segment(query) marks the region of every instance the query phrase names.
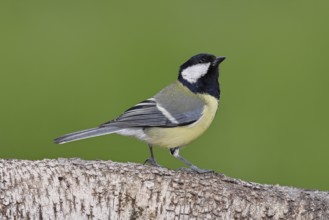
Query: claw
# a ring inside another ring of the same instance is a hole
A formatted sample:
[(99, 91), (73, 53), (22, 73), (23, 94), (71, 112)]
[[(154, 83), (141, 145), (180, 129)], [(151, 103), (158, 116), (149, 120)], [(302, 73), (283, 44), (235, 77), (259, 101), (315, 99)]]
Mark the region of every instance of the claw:
[(161, 168), (163, 167), (159, 165), (154, 159), (150, 158), (148, 158), (148, 160), (147, 158), (143, 164), (144, 166), (147, 162), (148, 163), (153, 166)]
[(211, 173), (215, 171), (209, 170), (200, 169), (185, 159), (181, 156), (180, 157), (179, 151), (179, 147), (174, 147), (176, 148), (171, 148), (170, 151), (173, 156), (177, 158), (183, 162), (188, 166), (191, 168), (181, 168), (177, 170), (189, 171), (187, 172), (189, 172), (193, 171), (201, 174), (204, 173)]
[(151, 164), (153, 166), (162, 168), (156, 161), (154, 156), (153, 149), (151, 144), (147, 145), (149, 146), (149, 148), (151, 156), (150, 158), (146, 159), (143, 165), (145, 165), (147, 163)]
[(194, 166), (190, 168), (187, 168), (183, 167), (176, 170), (180, 171), (191, 172), (196, 172), (200, 174), (207, 173), (215, 173), (213, 172), (215, 171), (211, 170), (200, 169), (195, 166)]

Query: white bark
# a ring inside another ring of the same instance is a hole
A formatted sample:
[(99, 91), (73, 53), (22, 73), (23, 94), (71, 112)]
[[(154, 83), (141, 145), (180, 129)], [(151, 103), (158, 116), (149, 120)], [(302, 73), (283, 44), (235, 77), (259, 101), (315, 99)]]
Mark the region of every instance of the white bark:
[(203, 174), (175, 171), (129, 163), (117, 163), (109, 161), (85, 161), (78, 159), (60, 159), (56, 160), (29, 161), (25, 160), (0, 160), (0, 219), (329, 219), (329, 193), (325, 192), (251, 183), (230, 178), (220, 174)]

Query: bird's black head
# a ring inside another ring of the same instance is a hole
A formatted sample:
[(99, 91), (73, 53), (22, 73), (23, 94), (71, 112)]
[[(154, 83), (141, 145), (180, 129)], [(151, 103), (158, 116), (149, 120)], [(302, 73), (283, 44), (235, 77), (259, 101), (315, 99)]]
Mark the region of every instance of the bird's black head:
[(192, 57), (187, 61), (180, 67), (178, 80), (185, 86), (189, 88), (192, 92), (199, 93), (206, 93), (211, 95), (218, 99), (220, 96), (220, 92), (218, 80), (219, 74), (219, 64), (226, 59), (223, 57), (217, 57), (210, 54), (206, 54), (202, 53), (204, 54), (199, 54)]

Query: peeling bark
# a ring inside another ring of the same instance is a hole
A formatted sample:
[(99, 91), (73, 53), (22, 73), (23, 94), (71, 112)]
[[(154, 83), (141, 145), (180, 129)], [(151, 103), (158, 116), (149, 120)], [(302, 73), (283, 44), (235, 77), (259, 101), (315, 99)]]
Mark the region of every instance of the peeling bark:
[(155, 219), (329, 219), (329, 192), (325, 192), (270, 185), (264, 185), (233, 179), (217, 173), (200, 174), (157, 168), (130, 163), (117, 163), (109, 161), (85, 161), (78, 159), (60, 159), (56, 160), (29, 161), (25, 160), (0, 160), (0, 219)]

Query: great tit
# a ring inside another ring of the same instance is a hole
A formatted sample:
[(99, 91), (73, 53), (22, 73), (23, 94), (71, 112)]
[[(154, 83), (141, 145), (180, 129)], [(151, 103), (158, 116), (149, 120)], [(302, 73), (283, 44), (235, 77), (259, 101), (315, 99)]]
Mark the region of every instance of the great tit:
[(153, 146), (159, 146), (169, 149), (171, 154), (189, 166), (191, 169), (200, 173), (208, 172), (208, 170), (200, 169), (182, 157), (179, 153), (180, 148), (186, 145), (201, 135), (210, 125), (213, 120), (218, 107), (218, 103), (220, 98), (219, 77), (219, 65), (226, 57), (219, 57), (209, 54), (202, 53), (192, 57), (180, 66), (178, 80), (163, 89), (153, 97), (145, 100), (130, 108), (118, 117), (97, 127), (68, 134), (55, 139), (54, 142), (60, 144), (93, 137), (114, 133), (126, 136), (132, 136), (147, 143), (150, 151), (151, 157), (145, 161), (154, 166), (160, 167), (156, 161), (153, 152)]

